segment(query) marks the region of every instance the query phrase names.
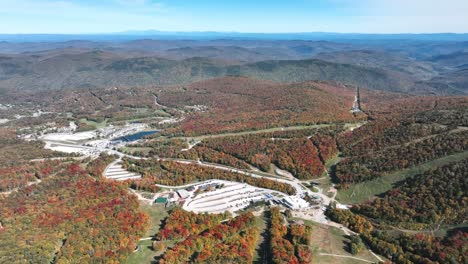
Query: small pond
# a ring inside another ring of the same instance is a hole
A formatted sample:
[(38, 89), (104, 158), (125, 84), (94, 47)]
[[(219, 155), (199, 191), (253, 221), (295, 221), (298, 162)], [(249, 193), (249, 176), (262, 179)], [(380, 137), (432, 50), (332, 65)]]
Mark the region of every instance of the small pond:
[(119, 141), (132, 142), (140, 139), (146, 136), (154, 134), (160, 131), (156, 130), (149, 130), (147, 131), (143, 131), (133, 134), (120, 137), (113, 140), (114, 141)]

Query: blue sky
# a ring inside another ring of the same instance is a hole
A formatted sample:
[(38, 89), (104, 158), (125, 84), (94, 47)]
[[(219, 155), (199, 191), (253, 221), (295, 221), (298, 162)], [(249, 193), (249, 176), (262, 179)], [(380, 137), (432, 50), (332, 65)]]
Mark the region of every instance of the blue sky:
[(312, 32), (375, 33), (424, 33), (445, 32), (468, 33), (468, 0), (288, 0), (100, 0), (0, 0), (0, 33), (108, 33), (132, 30), (193, 31), (252, 32), (259, 33)]

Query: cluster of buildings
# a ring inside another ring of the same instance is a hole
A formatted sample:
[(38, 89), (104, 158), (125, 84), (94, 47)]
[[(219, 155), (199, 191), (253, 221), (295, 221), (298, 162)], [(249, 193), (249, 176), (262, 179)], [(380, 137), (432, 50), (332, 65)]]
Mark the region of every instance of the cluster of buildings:
[(209, 192), (222, 187), (222, 184), (215, 182), (209, 182), (209, 181), (199, 185), (194, 185), (187, 187), (187, 188), (161, 194), (160, 196), (155, 199), (154, 204), (163, 204), (167, 207), (177, 205), (181, 206), (189, 199), (194, 198), (197, 194), (205, 192)]
[(289, 196), (272, 190), (260, 188), (243, 183), (220, 180), (211, 180), (204, 182), (187, 187), (187, 188), (161, 194), (154, 202), (157, 204), (164, 204), (166, 207), (171, 206), (180, 206), (186, 210), (198, 213), (221, 213), (226, 211), (235, 212), (255, 205), (259, 203), (264, 203), (268, 205), (279, 205), (294, 210), (303, 210), (311, 207), (311, 204), (298, 196)]
[(309, 208), (310, 204), (306, 201), (302, 199), (295, 196), (285, 196), (287, 197), (279, 198), (275, 198), (270, 200), (270, 203), (274, 205), (281, 205), (289, 209), (295, 210), (299, 210)]

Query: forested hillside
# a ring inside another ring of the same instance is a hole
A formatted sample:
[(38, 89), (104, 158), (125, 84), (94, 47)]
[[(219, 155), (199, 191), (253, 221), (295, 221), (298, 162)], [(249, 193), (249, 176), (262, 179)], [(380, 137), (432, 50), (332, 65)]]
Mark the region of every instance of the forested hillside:
[(191, 114), (177, 127), (166, 131), (166, 135), (191, 135), (260, 129), (283, 126), (304, 125), (337, 122), (354, 122), (365, 119), (365, 117), (352, 115), (349, 110), (353, 100), (354, 92), (352, 88), (331, 83), (311, 82), (292, 84), (278, 84), (240, 77), (227, 77), (225, 78), (199, 82), (186, 86), (179, 87), (161, 92), (158, 98), (161, 104), (173, 107), (194, 106), (201, 105), (206, 106), (207, 110)]
[(134, 249), (137, 241), (147, 227), (147, 216), (138, 210), (138, 200), (119, 184), (94, 180), (88, 177), (79, 164), (69, 164), (65, 169), (58, 173), (56, 177), (44, 180), (39, 184), (23, 188), (5, 198), (0, 198), (0, 216), (2, 227), (0, 231), (0, 263), (68, 263), (73, 262), (90, 263), (96, 261), (109, 263), (122, 262)]
[[(257, 221), (252, 213), (246, 213), (222, 223), (224, 215), (205, 216), (188, 213), (178, 209), (173, 211), (166, 221), (166, 224), (160, 232), (160, 239), (165, 239), (182, 238), (182, 240), (166, 251), (162, 257), (159, 263), (183, 263), (187, 262), (204, 263), (251, 263), (254, 254), (256, 243), (259, 238), (259, 229), (255, 226)], [(177, 234), (180, 229), (181, 233)]]
[(269, 230), (271, 237), (271, 242), (270, 246), (272, 263), (278, 264), (285, 263), (294, 263), (303, 264), (310, 263), (312, 259), (311, 253), (308, 247), (310, 243), (310, 228), (306, 226), (297, 224), (292, 224), (289, 226), (284, 225), (283, 216), (278, 208), (275, 207), (270, 210), (271, 218), (270, 228)]
[(45, 158), (74, 156), (67, 154), (44, 149), (44, 143), (40, 141), (27, 141), (17, 138), (13, 129), (0, 128), (0, 193), (14, 190), (18, 188), (24, 187), (31, 183), (41, 180), (54, 175), (60, 171), (66, 166), (60, 161), (45, 160), (40, 162), (28, 162), (32, 159), (38, 159)]
[(466, 262), (467, 251), (466, 246), (468, 234), (466, 231), (455, 229), (449, 232), (446, 236), (442, 238), (427, 234), (420, 234), (410, 235), (402, 233), (394, 235), (387, 231), (379, 230), (367, 219), (348, 210), (343, 210), (337, 209), (332, 207), (327, 210), (327, 214), (332, 220), (343, 224), (352, 230), (359, 233), (360, 235), (373, 251), (386, 257), (397, 264), (414, 263), (422, 264), (427, 263), (462, 263)]
[[(339, 128), (325, 128), (323, 129), (310, 129), (273, 132), (249, 135), (205, 140), (191, 151), (197, 153), (195, 157), (191, 157), (190, 153), (181, 153), (180, 156), (195, 159), (200, 157), (204, 160), (211, 162), (216, 161), (210, 156), (204, 156), (206, 152), (213, 151), (220, 153), (217, 155), (228, 155), (236, 159), (239, 159), (252, 165), (264, 171), (269, 171), (272, 164), (291, 173), (298, 178), (303, 179), (309, 179), (320, 176), (324, 171), (325, 162), (337, 154), (337, 148), (335, 140), (336, 135), (342, 130)], [(236, 167), (235, 164), (225, 164)]]
[[(316, 57), (312, 58), (315, 51), (310, 54), (285, 55), (283, 60), (276, 59), (281, 55), (272, 48), (263, 48), (252, 50), (234, 46), (230, 47), (186, 47), (168, 51), (163, 55), (138, 51), (130, 53), (89, 49), (81, 50), (66, 49), (35, 54), (9, 55), (0, 55), (0, 90), (32, 90), (91, 89), (112, 87), (161, 86), (188, 84), (198, 81), (228, 76), (241, 76), (283, 83), (300, 82), (316, 80), (323, 81), (334, 81), (379, 90), (417, 94), (463, 94), (467, 92), (463, 86), (466, 82), (461, 75), (463, 68), (444, 70), (445, 66), (417, 60), (399, 54), (362, 50), (339, 53), (323, 53)], [(381, 64), (376, 58), (386, 57), (387, 64)], [(239, 53), (237, 58), (230, 53)], [(192, 57), (183, 53), (194, 54)], [(281, 48), (277, 47), (277, 51), (281, 52)]]
[(379, 198), (368, 204), (357, 206), (352, 209), (357, 212), (373, 219), (378, 219), (384, 222), (412, 229), (427, 225), (444, 224), (451, 224), (456, 225), (465, 222), (468, 217), (467, 205), (468, 201), (468, 183), (466, 178), (468, 169), (468, 159), (461, 162), (452, 163), (448, 165), (433, 169), (405, 180)]
[(335, 180), (345, 188), (350, 184), (372, 180), (403, 169), (410, 168), (436, 160), (450, 155), (463, 153), (468, 150), (468, 130), (466, 126), (467, 118), (466, 98), (461, 97), (447, 98), (423, 98), (397, 99), (393, 106), (382, 104), (378, 106), (369, 104), (371, 118), (376, 119), (353, 131), (342, 133), (339, 137), (339, 146), (343, 156), (342, 160), (336, 167)]
[(440, 98), (422, 97), (401, 99), (378, 105), (371, 103), (367, 104), (370, 121), (362, 127), (340, 134), (338, 138), (338, 145), (343, 157), (334, 170), (334, 176), (343, 198), (355, 201), (350, 210), (338, 210), (332, 205), (327, 211), (327, 215), (333, 220), (343, 224), (359, 234), (367, 245), (375, 252), (384, 256), (396, 263), (466, 263), (466, 250), (467, 188), (466, 174), (468, 162), (467, 100), (463, 97), (450, 97)]
[(295, 189), (288, 184), (264, 178), (255, 178), (238, 173), (225, 170), (221, 170), (214, 168), (205, 167), (194, 164), (188, 164), (172, 161), (159, 161), (155, 159), (142, 160), (126, 159), (124, 161), (124, 167), (130, 171), (139, 173), (143, 175), (143, 179), (149, 179), (145, 182), (149, 185), (159, 184), (173, 186), (183, 185), (197, 181), (204, 181), (212, 179), (217, 179), (231, 181), (244, 182), (248, 184), (262, 188), (266, 188), (289, 194), (295, 194)]

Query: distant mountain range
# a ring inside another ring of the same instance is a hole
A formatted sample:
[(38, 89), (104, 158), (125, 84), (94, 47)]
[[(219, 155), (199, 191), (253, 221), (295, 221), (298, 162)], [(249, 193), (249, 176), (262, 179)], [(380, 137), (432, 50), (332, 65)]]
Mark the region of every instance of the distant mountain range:
[(329, 80), (371, 89), (418, 94), (466, 94), (467, 90), (465, 73), (467, 68), (468, 42), (438, 41), (410, 41), (374, 43), (350, 43), (340, 42), (295, 40), (291, 41), (251, 40), (212, 40), (208, 41), (190, 40), (160, 40), (140, 39), (131, 41), (115, 42), (100, 42), (81, 40), (62, 42), (28, 42), (20, 43), (0, 42), (0, 90), (33, 90), (146, 86), (153, 85), (160, 86), (186, 84), (207, 79), (228, 76), (242, 76), (284, 83), (314, 80)]
[(150, 39), (171, 40), (193, 39), (202, 40), (225, 39), (276, 40), (311, 40), (316, 41), (320, 40), (339, 41), (379, 40), (387, 41), (391, 40), (448, 41), (468, 41), (468, 34), (443, 33), (427, 34), (377, 34), (355, 33), (314, 32), (282, 33), (253, 33), (231, 32), (212, 32), (208, 31), (192, 32), (176, 32), (152, 30), (140, 31), (136, 30), (134, 31), (129, 31), (113, 33), (93, 34), (0, 34), (0, 41), (19, 42), (58, 42), (74, 40), (105, 41), (124, 41), (141, 39), (142, 37)]

